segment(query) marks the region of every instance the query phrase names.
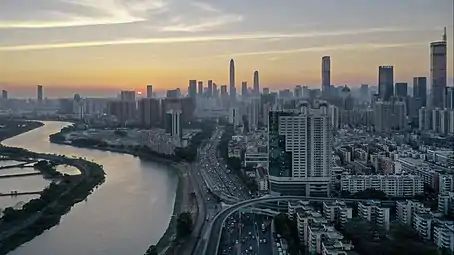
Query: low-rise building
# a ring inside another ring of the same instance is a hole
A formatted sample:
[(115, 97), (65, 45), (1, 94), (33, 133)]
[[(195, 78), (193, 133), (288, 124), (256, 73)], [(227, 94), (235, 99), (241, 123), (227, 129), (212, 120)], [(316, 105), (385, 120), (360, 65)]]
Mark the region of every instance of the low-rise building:
[(337, 228), (342, 229), (343, 229), (348, 220), (352, 218), (352, 208), (348, 207), (343, 201), (326, 201), (324, 202), (323, 203), (323, 215), (330, 223), (334, 224)]
[(382, 191), (390, 196), (403, 197), (410, 197), (423, 193), (424, 189), (424, 185), (423, 180), (421, 177), (413, 175), (343, 175), (341, 179), (341, 190), (351, 192), (349, 193), (354, 193), (366, 190), (367, 189), (372, 189)]
[(358, 205), (358, 216), (363, 219), (366, 220), (370, 221), (387, 230), (389, 229), (390, 221), (390, 209), (381, 206), (380, 202), (376, 202), (376, 201), (371, 200), (369, 201), (359, 202)]

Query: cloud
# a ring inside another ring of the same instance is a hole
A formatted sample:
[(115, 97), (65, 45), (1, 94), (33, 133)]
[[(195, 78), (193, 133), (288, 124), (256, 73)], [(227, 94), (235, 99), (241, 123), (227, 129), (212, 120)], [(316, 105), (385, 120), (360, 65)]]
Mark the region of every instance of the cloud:
[(79, 26), (103, 25), (112, 24), (123, 24), (143, 21), (147, 20), (147, 14), (152, 11), (154, 12), (166, 10), (166, 2), (163, 0), (139, 0), (135, 1), (121, 0), (61, 0), (61, 2), (68, 5), (77, 6), (84, 8), (91, 13), (98, 13), (94, 16), (78, 13), (70, 13), (59, 11), (50, 11), (46, 12), (47, 16), (50, 16), (50, 19), (42, 20), (8, 21), (0, 20), (0, 29), (17, 28), (25, 28), (29, 29), (44, 28), (74, 27)]
[(218, 13), (221, 11), (211, 5), (205, 2), (194, 2), (191, 4), (201, 10), (208, 12)]
[[(128, 38), (104, 41), (68, 42), (58, 43), (40, 44), (8, 45), (0, 46), (0, 51), (19, 51), (34, 50), (57, 49), (66, 48), (89, 47), (116, 45), (141, 44), (189, 43), (202, 42), (227, 41), (252, 40), (273, 40), (281, 38), (282, 39), (295, 39), (313, 37), (345, 36), (366, 33), (370, 33), (398, 31), (403, 31), (402, 29), (398, 30), (395, 28), (384, 29), (386, 28), (373, 28), (366, 30), (327, 31), (323, 32), (295, 33), (282, 34), (268, 33), (238, 34), (217, 35), (209, 36), (196, 36), (174, 37), (141, 38)], [(379, 45), (374, 44), (376, 48)], [(348, 47), (353, 47), (354, 44)], [(374, 45), (369, 45), (370, 47)]]
[(273, 55), (292, 54), (304, 52), (315, 52), (338, 51), (349, 51), (362, 50), (360, 51), (369, 50), (381, 49), (392, 48), (402, 48), (416, 46), (425, 45), (428, 43), (422, 42), (418, 43), (409, 43), (387, 44), (372, 44), (368, 43), (354, 44), (346, 44), (334, 45), (320, 46), (301, 48), (281, 50), (260, 51), (254, 52), (246, 52), (236, 53), (225, 55), (216, 55), (207, 58), (230, 57), (248, 56), (263, 55)]
[(195, 24), (180, 23), (172, 24), (174, 25), (169, 25), (159, 28), (159, 31), (164, 32), (200, 32), (212, 30), (229, 24), (239, 22), (243, 20), (243, 17), (239, 15), (225, 15), (214, 18), (204, 19), (200, 22)]

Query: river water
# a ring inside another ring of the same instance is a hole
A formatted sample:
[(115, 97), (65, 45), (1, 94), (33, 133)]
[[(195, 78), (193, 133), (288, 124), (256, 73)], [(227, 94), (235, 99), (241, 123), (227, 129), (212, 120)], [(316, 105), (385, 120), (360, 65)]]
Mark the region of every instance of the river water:
[(70, 123), (58, 122), (45, 122), (44, 126), (4, 141), (3, 144), (10, 146), (21, 147), (32, 151), (61, 154), (71, 156), (84, 157), (103, 165), (106, 173), (106, 182), (83, 202), (76, 204), (69, 213), (62, 217), (60, 224), (29, 241), (10, 253), (12, 255), (81, 255), (127, 255), (143, 254), (150, 244), (155, 244), (165, 232), (172, 216), (177, 184), (177, 176), (165, 166), (151, 162), (142, 161), (129, 155), (78, 148), (50, 143), (48, 136)]

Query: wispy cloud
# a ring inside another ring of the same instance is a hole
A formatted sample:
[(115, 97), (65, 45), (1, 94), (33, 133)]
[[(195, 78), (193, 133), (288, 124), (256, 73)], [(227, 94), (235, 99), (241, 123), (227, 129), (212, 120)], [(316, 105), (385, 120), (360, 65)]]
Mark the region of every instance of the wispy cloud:
[(44, 28), (73, 27), (78, 26), (104, 25), (111, 24), (120, 24), (138, 22), (147, 20), (147, 14), (152, 11), (160, 11), (165, 10), (166, 4), (165, 0), (139, 0), (135, 1), (119, 0), (60, 0), (66, 4), (73, 5), (85, 8), (91, 13), (97, 13), (97, 16), (92, 16), (81, 13), (72, 13), (62, 12), (58, 10), (49, 10), (45, 12), (51, 19), (43, 20), (26, 20), (16, 21), (0, 20), (0, 29), (17, 28), (29, 28), (27, 29)]
[(208, 12), (219, 13), (220, 11), (220, 10), (205, 2), (193, 2), (192, 5), (204, 11)]
[[(281, 38), (282, 39), (294, 39), (312, 37), (346, 36), (351, 35), (370, 33), (397, 31), (403, 31), (395, 28), (374, 28), (366, 30), (357, 30), (314, 32), (305, 33), (285, 34), (264, 33), (246, 34), (232, 34), (224, 35), (202, 36), (170, 37), (144, 38), (128, 38), (115, 40), (101, 41), (75, 42), (54, 43), (44, 44), (9, 45), (0, 46), (0, 51), (14, 51), (37, 50), (84, 47), (90, 47), (114, 45), (141, 44), (153, 44), (176, 43), (212, 42), (217, 41), (227, 41), (250, 40), (273, 40)], [(355, 47), (356, 44), (350, 44), (344, 47), (351, 47), (349, 48)], [(377, 47), (377, 44), (373, 44)], [(370, 47), (374, 45), (369, 45)]]
[(203, 19), (198, 23), (193, 24), (189, 23), (183, 23), (179, 22), (175, 24), (171, 25), (164, 26), (158, 29), (159, 31), (166, 32), (200, 32), (212, 30), (229, 24), (239, 22), (243, 20), (243, 17), (239, 15), (226, 15), (213, 18)]

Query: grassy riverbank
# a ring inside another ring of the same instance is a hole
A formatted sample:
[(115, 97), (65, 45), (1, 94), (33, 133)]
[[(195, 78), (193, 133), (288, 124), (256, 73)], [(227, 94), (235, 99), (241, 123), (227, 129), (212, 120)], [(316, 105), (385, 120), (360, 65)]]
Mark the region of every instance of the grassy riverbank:
[(46, 230), (58, 224), (62, 216), (70, 211), (73, 205), (84, 200), (91, 194), (93, 190), (104, 182), (105, 178), (105, 173), (101, 165), (81, 159), (66, 158), (66, 157), (40, 153), (31, 152), (20, 148), (8, 147), (2, 146), (0, 150), (0, 155), (9, 157), (14, 160), (29, 159), (52, 161), (56, 165), (60, 164), (71, 165), (78, 168), (82, 174), (73, 176), (63, 176), (58, 183), (53, 183), (42, 192), (39, 198), (31, 200), (18, 210), (11, 208), (5, 208), (3, 217), (0, 220), (0, 254), (6, 254), (24, 243), (29, 241), (42, 233)]

